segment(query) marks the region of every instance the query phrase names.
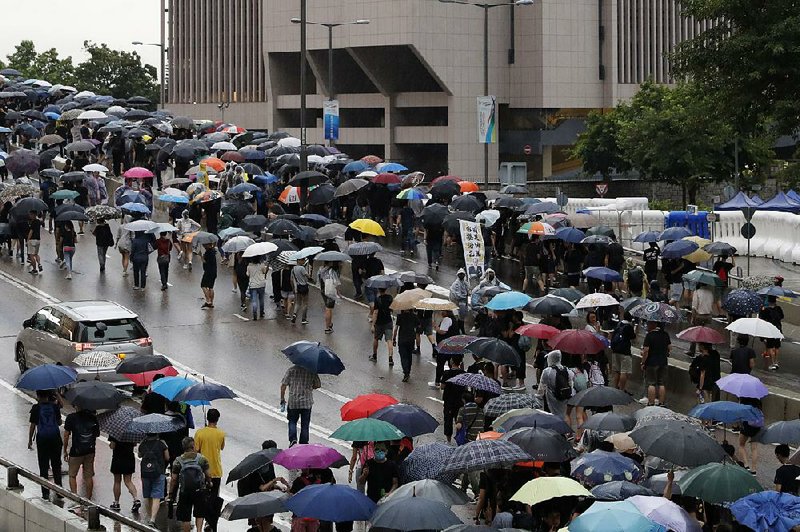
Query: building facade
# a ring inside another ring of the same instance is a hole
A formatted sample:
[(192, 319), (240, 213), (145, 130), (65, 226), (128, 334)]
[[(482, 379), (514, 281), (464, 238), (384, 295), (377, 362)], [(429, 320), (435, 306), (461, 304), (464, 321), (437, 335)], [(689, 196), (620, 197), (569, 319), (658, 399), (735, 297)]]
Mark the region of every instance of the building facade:
[[(308, 143), (323, 143), (322, 104), (332, 93), (340, 103), (340, 129), (337, 147), (355, 157), (374, 154), (432, 174), (453, 174), (476, 180), (483, 180), (483, 149), (477, 138), (477, 97), (483, 94), (484, 10), (480, 7), (429, 0), (309, 0), (307, 20), (323, 24), (369, 19), (369, 24), (340, 26), (333, 29), (333, 83), (328, 82), (328, 30), (323, 26), (307, 25), (306, 125)], [(645, 79), (670, 83), (670, 70), (666, 55), (676, 44), (701, 32), (705, 24), (681, 16), (677, 0), (538, 0), (532, 5), (501, 5), (488, 10), (488, 54), (489, 92), (498, 102), (498, 142), (490, 146), (490, 179), (496, 182), (501, 162), (517, 162), (526, 164), (528, 180), (574, 173), (579, 166), (568, 155), (588, 111), (612, 107), (620, 100), (630, 98)], [(169, 108), (179, 114), (234, 122), (244, 127), (286, 131), (300, 136), (300, 27), (290, 20), (300, 16), (300, 0), (169, 0)]]

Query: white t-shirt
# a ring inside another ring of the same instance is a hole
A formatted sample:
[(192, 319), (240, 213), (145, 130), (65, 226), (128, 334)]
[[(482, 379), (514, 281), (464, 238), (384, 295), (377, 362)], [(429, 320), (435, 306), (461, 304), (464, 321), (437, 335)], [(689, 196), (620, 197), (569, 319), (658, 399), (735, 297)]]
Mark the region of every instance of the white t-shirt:
[(448, 331), (452, 325), (452, 320), (450, 317), (446, 317), (444, 318), (443, 318), (439, 325), (439, 330), (444, 331)]

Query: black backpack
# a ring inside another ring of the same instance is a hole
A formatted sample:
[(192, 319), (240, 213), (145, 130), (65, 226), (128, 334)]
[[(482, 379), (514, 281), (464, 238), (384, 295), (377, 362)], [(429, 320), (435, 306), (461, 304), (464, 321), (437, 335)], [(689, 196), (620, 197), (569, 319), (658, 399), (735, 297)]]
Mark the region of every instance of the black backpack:
[(613, 353), (618, 353), (627, 354), (630, 348), (630, 341), (628, 337), (626, 328), (631, 326), (625, 323), (620, 323), (614, 330), (610, 344)]
[(702, 370), (702, 356), (696, 356), (692, 361), (688, 370), (689, 377), (691, 382), (695, 384), (699, 384)]
[(149, 441), (141, 458), (141, 477), (146, 478), (157, 478), (164, 473), (165, 466), (163, 458), (163, 452), (164, 448), (159, 445), (157, 445), (160, 441), (157, 440), (153, 441)]
[(555, 370), (556, 374), (555, 379), (555, 386), (552, 392), (555, 398), (559, 401), (564, 401), (572, 397), (572, 388), (569, 379), (569, 373), (566, 367), (556, 367)]
[(182, 462), (179, 479), (182, 492), (192, 492), (205, 488), (205, 474), (200, 464), (199, 457), (196, 456), (195, 458)]

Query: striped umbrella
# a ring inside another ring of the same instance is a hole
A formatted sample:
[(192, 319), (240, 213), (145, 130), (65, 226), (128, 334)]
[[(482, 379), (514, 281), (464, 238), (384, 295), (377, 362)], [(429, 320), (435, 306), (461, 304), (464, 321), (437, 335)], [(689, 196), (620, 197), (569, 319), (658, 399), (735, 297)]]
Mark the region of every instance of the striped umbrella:
[(400, 465), (400, 477), (403, 484), (426, 479), (435, 479), (451, 485), (457, 477), (457, 473), (442, 472), (444, 464), (448, 462), (456, 448), (442, 443), (435, 442), (417, 446)]
[(514, 393), (507, 393), (495, 398), (490, 399), (486, 404), (484, 408), (485, 415), (496, 417), (501, 415), (514, 409), (523, 408), (539, 408), (541, 405), (538, 399), (528, 394)]
[(530, 455), (517, 445), (509, 441), (503, 440), (476, 440), (456, 448), (443, 468), (442, 472), (454, 472), (463, 473), (487, 469), (506, 467), (522, 461), (527, 461), (531, 459)]
[(139, 410), (130, 406), (121, 406), (116, 410), (99, 414), (97, 418), (100, 425), (100, 429), (105, 432), (111, 437), (122, 442), (137, 443), (145, 439), (146, 433), (131, 426), (131, 422), (136, 418), (142, 415)]
[(289, 269), (298, 264), (296, 261), (291, 258), (295, 255), (295, 251), (283, 251), (278, 254), (274, 259), (270, 261), (269, 266), (274, 271), (279, 271), (285, 269)]

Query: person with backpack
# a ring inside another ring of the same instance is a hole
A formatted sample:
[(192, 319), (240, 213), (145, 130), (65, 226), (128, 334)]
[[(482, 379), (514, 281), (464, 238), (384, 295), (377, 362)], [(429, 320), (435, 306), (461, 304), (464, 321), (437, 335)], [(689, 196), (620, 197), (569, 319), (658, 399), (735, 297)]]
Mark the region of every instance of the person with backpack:
[(294, 310), (292, 314), (291, 322), (295, 324), (299, 313), (302, 324), (308, 324), (307, 313), (309, 288), (308, 283), (309, 281), (306, 257), (297, 260), (297, 264), (291, 269), (291, 279), (294, 292)]
[[(60, 454), (62, 443), (60, 428), (62, 422), (60, 408), (51, 391), (41, 389), (37, 394), (37, 403), (31, 407), (29, 419), (29, 427), (28, 450), (32, 449), (34, 436), (36, 440), (37, 459), (39, 467), (39, 473), (42, 478), (48, 478), (48, 473), (52, 468), (53, 482), (61, 487), (61, 458)], [(47, 500), (49, 496), (49, 490), (42, 486), (42, 497)]]
[(645, 381), (647, 385), (647, 406), (665, 405), (666, 391), (666, 381), (668, 369), (668, 360), (671, 350), (671, 341), (668, 333), (657, 322), (647, 321), (648, 331), (643, 341), (641, 355), (641, 369), (645, 376)]
[(148, 524), (154, 527), (160, 501), (165, 497), (166, 478), (165, 473), (169, 457), (168, 445), (156, 434), (148, 434), (138, 447), (138, 455), (141, 460), (140, 473), (142, 485), (142, 496), (145, 500), (145, 509), (149, 518)]
[(561, 417), (568, 422), (567, 409), (567, 401), (573, 396), (573, 374), (565, 367), (561, 364), (562, 354), (558, 349), (547, 353), (547, 366), (542, 373), (537, 392), (537, 396), (544, 397), (547, 411)]
[(72, 492), (78, 494), (77, 479), (78, 472), (82, 470), (84, 481), (86, 498), (91, 500), (93, 493), (94, 462), (96, 446), (96, 440), (100, 434), (99, 423), (94, 413), (85, 409), (81, 409), (68, 415), (65, 420), (64, 425), (63, 451), (64, 459), (68, 464), (69, 487)]
[(610, 345), (612, 353), (612, 361), (611, 361), (613, 385), (616, 388), (627, 392), (626, 387), (628, 379), (632, 372), (633, 365), (632, 358), (632, 342), (636, 337), (635, 327), (628, 320), (621, 320), (612, 332)]
[(456, 432), (455, 436), (456, 444), (460, 446), (476, 440), (478, 435), (484, 431), (485, 421), (483, 407), (486, 401), (485, 391), (477, 390), (472, 394), (464, 393), (464, 406), (457, 412), (455, 428)]
[(370, 361), (377, 362), (377, 352), (379, 343), (383, 338), (386, 342), (389, 368), (394, 366), (393, 353), (393, 324), (392, 311), (390, 307), (394, 297), (386, 293), (386, 288), (378, 288), (378, 294), (375, 298), (370, 320), (372, 324), (373, 341), (372, 348), (372, 354), (369, 358)]
[(198, 531), (202, 530), (205, 516), (207, 487), (212, 483), (209, 474), (209, 462), (204, 456), (195, 450), (195, 442), (193, 438), (187, 436), (182, 441), (183, 454), (176, 459), (172, 467), (170, 482), (170, 493), (178, 492), (178, 498), (175, 516), (177, 520), (181, 522), (183, 531), (187, 532), (191, 531), (191, 519), (193, 513), (195, 520), (195, 529)]

